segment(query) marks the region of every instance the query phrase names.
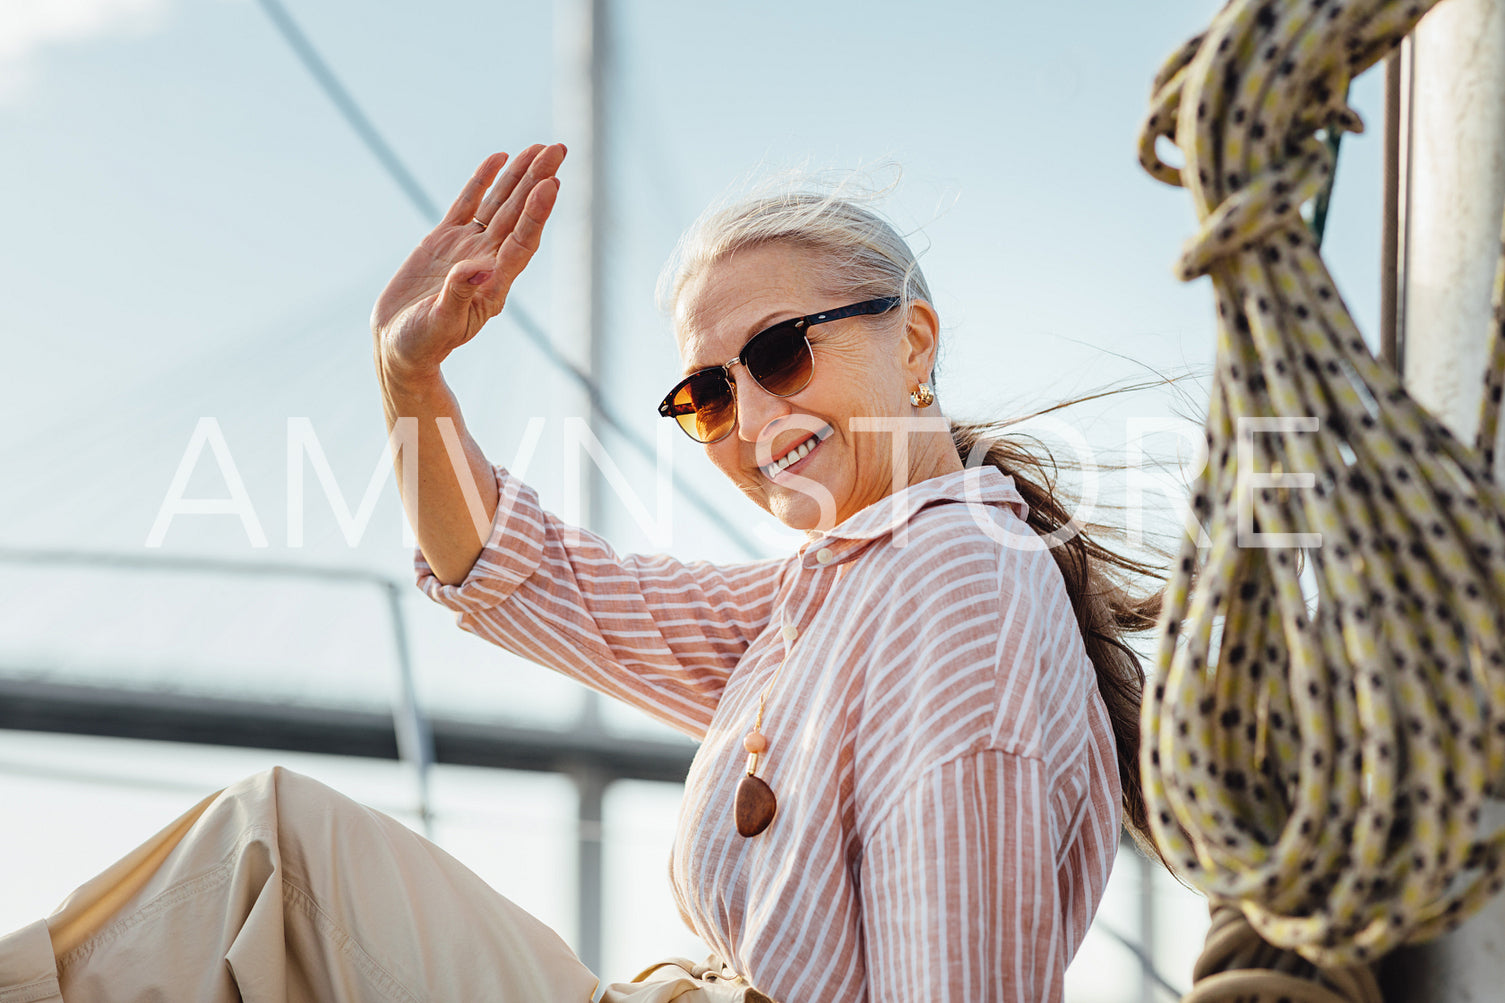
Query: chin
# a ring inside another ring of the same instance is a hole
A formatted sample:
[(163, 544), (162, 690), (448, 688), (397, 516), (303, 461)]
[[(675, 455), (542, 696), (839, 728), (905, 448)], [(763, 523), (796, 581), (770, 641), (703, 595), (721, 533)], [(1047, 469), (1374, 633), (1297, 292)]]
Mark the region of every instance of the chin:
[(783, 524), (792, 530), (807, 531), (817, 529), (820, 521), (818, 509), (814, 506), (786, 508), (777, 506), (769, 510)]
[(832, 508), (832, 518), (824, 519), (819, 501), (805, 494), (792, 491), (777, 492), (765, 508), (781, 522), (793, 530), (806, 531), (828, 529), (841, 521), (839, 514), (839, 503)]
[[(841, 502), (832, 494), (832, 511), (835, 518), (828, 524), (822, 525), (821, 504), (817, 499), (793, 486), (772, 485), (759, 475), (754, 478), (737, 478), (738, 486), (748, 498), (788, 528), (803, 532), (830, 528), (841, 521)], [(831, 490), (817, 481), (827, 492)]]

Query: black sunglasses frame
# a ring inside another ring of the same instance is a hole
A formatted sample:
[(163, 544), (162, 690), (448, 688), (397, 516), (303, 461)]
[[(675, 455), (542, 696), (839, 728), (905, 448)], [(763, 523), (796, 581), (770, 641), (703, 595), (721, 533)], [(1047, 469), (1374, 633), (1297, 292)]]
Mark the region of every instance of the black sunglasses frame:
[[(741, 364), (751, 378), (768, 393), (781, 397), (792, 396), (807, 387), (814, 374), (814, 352), (805, 333), (811, 326), (851, 317), (886, 313), (902, 303), (902, 297), (890, 296), (868, 300), (819, 313), (782, 321), (752, 335), (736, 357), (722, 365), (706, 367), (690, 374), (675, 384), (659, 405), (658, 410), (661, 416), (674, 419), (692, 440), (705, 445), (719, 441), (736, 429), (737, 420), (735, 409), (728, 430), (713, 439), (701, 440), (677, 419), (682, 415), (695, 413), (693, 407), (674, 405), (674, 399), (687, 384), (719, 370), (734, 409), (736, 405), (735, 383), (731, 375), (731, 365)], [(784, 394), (778, 394), (767, 388), (749, 367), (746, 360), (751, 346), (766, 335), (781, 333), (791, 327), (800, 334), (805, 350), (810, 356), (810, 374), (800, 386)]]

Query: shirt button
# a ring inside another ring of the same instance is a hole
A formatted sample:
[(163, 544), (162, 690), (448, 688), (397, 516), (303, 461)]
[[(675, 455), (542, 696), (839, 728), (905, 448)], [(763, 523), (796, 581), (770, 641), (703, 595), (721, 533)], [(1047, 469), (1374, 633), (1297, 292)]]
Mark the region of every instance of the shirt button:
[(782, 629), (782, 635), (786, 641), (792, 642), (797, 639), (799, 631), (793, 624), (785, 624)]
[(823, 547), (818, 550), (815, 556), (818, 563), (822, 565), (829, 564), (834, 558), (833, 552), (828, 548)]

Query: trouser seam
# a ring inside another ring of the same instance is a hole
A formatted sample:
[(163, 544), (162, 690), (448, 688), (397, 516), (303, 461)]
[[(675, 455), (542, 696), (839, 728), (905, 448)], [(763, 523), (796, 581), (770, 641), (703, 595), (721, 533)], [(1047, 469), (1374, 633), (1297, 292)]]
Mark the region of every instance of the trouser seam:
[[(87, 959), (92, 953), (179, 904), (229, 881), (247, 845), (258, 840), (275, 840), (275, 833), (267, 827), (256, 826), (247, 829), (217, 865), (168, 888), (134, 911), (110, 923), (86, 941), (57, 959), (58, 973)], [(312, 893), (289, 880), (280, 863), (272, 880), (280, 880), (284, 893), (284, 906), (294, 905), (309, 918), (324, 937), (354, 962), (379, 990), (389, 997), (402, 1003), (420, 1003), (420, 999), (391, 973), (381, 966), (362, 945), (323, 910)], [(44, 979), (39, 982), (0, 991), (0, 1003), (35, 1003), (57, 993), (57, 979)], [(36, 995), (14, 995), (36, 986)]]
[(45, 976), (37, 980), (21, 985), (0, 989), (0, 1003), (36, 1003), (43, 1000), (61, 998), (57, 976)]
[(130, 914), (111, 923), (77, 947), (56, 959), (59, 976), (64, 969), (84, 960), (98, 948), (120, 937), (133, 928), (159, 915), (166, 910), (229, 880), (247, 845), (259, 839), (274, 840), (276, 834), (266, 826), (256, 825), (245, 830), (235, 844), (214, 867), (170, 887)]
[(420, 1003), (420, 999), (400, 980), (379, 963), (359, 942), (319, 905), (313, 894), (285, 877), (282, 881), (286, 905), (295, 905), (313, 922), (320, 933), (341, 953), (350, 958), (384, 996), (407, 1003)]
[[(233, 863), (227, 859), (208, 871), (172, 886), (130, 914), (110, 924), (82, 944), (58, 958), (57, 967), (59, 972), (87, 959), (95, 950), (117, 939), (135, 927), (154, 918), (172, 907), (227, 881), (233, 869)], [(241, 850), (238, 846), (229, 856), (237, 856)]]

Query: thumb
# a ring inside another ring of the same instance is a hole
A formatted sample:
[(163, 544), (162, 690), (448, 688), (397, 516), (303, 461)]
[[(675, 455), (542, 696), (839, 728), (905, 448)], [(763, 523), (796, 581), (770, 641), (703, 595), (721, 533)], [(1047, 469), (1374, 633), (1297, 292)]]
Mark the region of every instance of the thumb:
[(446, 277), (442, 291), (435, 305), (434, 311), (442, 325), (455, 324), (464, 329), (468, 321), (473, 299), (492, 274), (495, 266), (488, 259), (460, 261), (453, 266)]

